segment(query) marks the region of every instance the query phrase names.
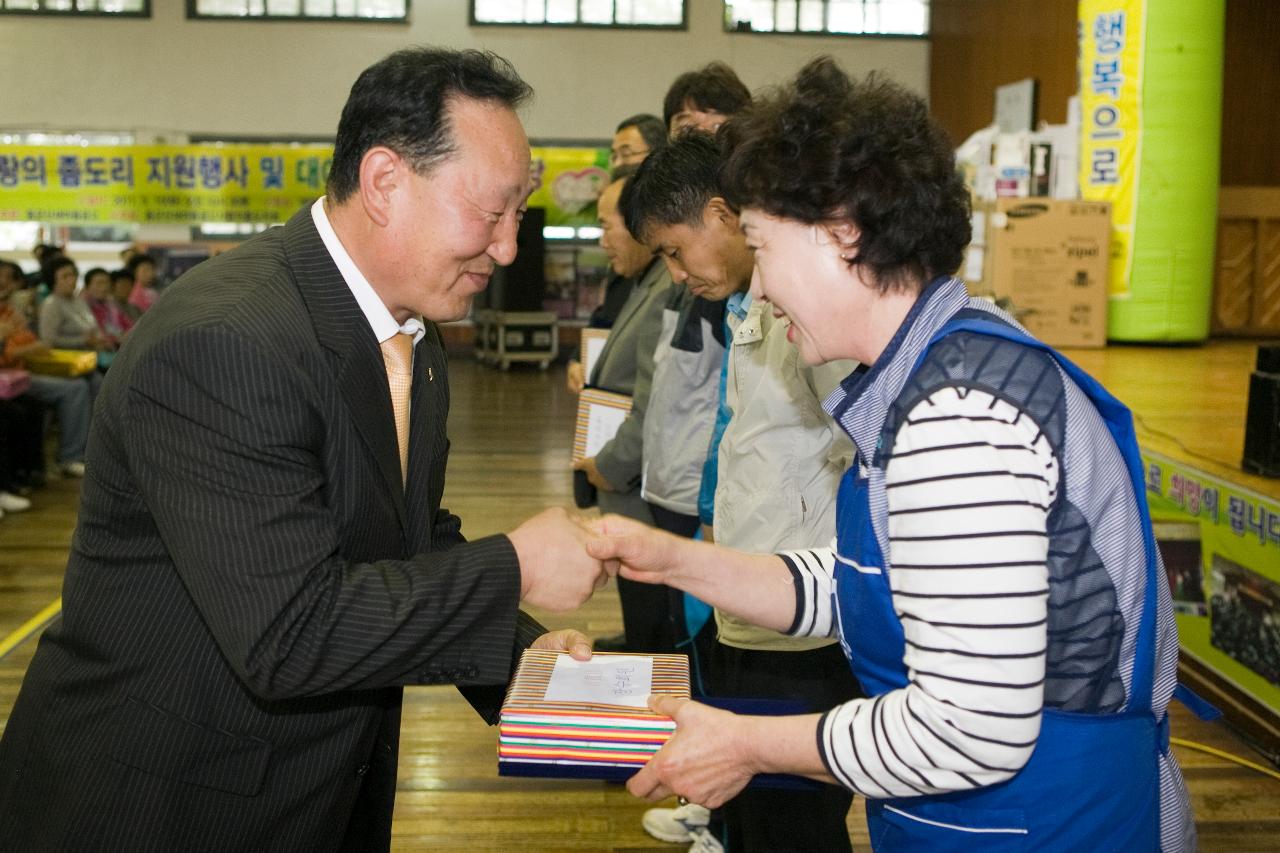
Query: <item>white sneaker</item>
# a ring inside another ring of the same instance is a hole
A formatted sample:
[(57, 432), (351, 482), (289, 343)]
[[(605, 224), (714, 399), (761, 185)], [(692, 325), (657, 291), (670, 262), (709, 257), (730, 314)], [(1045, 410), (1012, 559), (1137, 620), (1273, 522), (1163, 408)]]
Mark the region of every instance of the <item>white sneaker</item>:
[(0, 510), (11, 513), (22, 512), (31, 508), (31, 501), (23, 497), (9, 493), (4, 491), (0, 491)]
[(71, 478), (83, 478), (85, 475), (85, 466), (84, 462), (75, 461), (61, 464), (60, 469), (64, 477)]
[(694, 842), (688, 849), (688, 853), (723, 853), (724, 849), (719, 840), (705, 827), (698, 827), (691, 832)]
[(646, 811), (642, 818), (642, 826), (649, 835), (660, 840), (673, 843), (690, 842), (694, 840), (694, 829), (705, 829), (710, 819), (710, 811), (699, 805), (690, 803), (676, 808), (653, 808)]

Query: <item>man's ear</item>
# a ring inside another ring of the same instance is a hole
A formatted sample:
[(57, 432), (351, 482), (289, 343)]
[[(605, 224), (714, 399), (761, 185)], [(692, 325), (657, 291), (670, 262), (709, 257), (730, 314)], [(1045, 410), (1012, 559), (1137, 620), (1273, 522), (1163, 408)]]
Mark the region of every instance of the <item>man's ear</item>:
[(717, 221), (722, 223), (734, 231), (738, 230), (739, 225), (737, 212), (722, 197), (714, 196), (707, 203), (703, 217), (705, 225)]
[(374, 146), (365, 152), (361, 160), (359, 172), (359, 195), (361, 204), (370, 220), (379, 226), (386, 226), (390, 220), (396, 191), (405, 179), (407, 165), (397, 153), (384, 146)]

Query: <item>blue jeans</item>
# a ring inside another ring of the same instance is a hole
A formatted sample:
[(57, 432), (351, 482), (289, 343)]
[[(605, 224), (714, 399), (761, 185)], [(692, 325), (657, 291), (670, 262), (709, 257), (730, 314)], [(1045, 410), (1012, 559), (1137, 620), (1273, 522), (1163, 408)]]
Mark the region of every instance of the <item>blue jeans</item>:
[(85, 378), (65, 378), (32, 374), (31, 386), (27, 394), (45, 404), (56, 407), (60, 435), (58, 455), (59, 464), (84, 461), (85, 457), (93, 394), (92, 383)]

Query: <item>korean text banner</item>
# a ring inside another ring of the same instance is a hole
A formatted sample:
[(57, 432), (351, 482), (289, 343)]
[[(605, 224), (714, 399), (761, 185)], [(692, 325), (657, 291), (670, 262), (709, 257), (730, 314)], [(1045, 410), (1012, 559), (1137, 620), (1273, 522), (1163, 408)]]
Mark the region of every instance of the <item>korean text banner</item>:
[(1143, 449), (1147, 496), (1155, 523), (1188, 523), (1198, 528), (1198, 541), (1183, 542), (1165, 535), (1165, 566), (1173, 593), (1181, 647), (1269, 708), (1280, 711), (1280, 502), (1230, 483), (1164, 455)]
[(134, 223), (191, 224), (208, 222), (281, 223), (297, 210), (323, 193), (331, 162), (331, 145), (266, 145), (212, 144), (204, 145), (92, 146), (44, 146), (0, 145), (0, 220), (35, 221), (76, 224)]
[[(142, 223), (155, 224), (246, 223), (280, 223), (323, 193), (333, 157), (331, 145), (267, 145), (231, 144), (95, 146), (0, 145), (0, 221), (33, 221), (73, 224)], [(533, 148), (530, 174), (535, 188), (528, 204), (546, 208), (548, 225), (586, 225), (596, 223), (595, 201), (607, 181), (607, 149), (591, 148)]]
[(1080, 180), (1084, 198), (1112, 203), (1112, 268), (1109, 279), (1112, 295), (1125, 295), (1129, 286), (1140, 136), (1142, 125), (1142, 64), (1145, 0), (1085, 0), (1079, 4), (1080, 25), (1081, 99), (1083, 122)]
[(1113, 227), (1108, 316), (1109, 338), (1130, 341), (1198, 341), (1207, 337), (1212, 292), (1220, 147), (1225, 0), (1080, 0), (1079, 15), (1082, 126), (1080, 180), (1083, 198), (1112, 202)]

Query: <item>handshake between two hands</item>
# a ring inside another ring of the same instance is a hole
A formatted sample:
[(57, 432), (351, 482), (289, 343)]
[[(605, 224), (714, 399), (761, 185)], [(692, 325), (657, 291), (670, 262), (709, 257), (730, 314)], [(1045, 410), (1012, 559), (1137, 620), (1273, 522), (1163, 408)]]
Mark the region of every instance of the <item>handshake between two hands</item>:
[(639, 582), (662, 583), (675, 561), (676, 538), (638, 522), (616, 516), (591, 519), (572, 516), (562, 508), (550, 508), (527, 520), (508, 535), (516, 551), (521, 570), (521, 602), (553, 612), (566, 612), (579, 607), (616, 575)]
[[(680, 549), (690, 542), (635, 521), (613, 515), (593, 520), (572, 516), (563, 509), (552, 508), (535, 515), (509, 534), (519, 558), (522, 578), (521, 602), (556, 612), (572, 610), (584, 603), (614, 575), (645, 583), (669, 583), (680, 566)], [(758, 770), (748, 756), (747, 718), (674, 696), (655, 694), (649, 701), (650, 709), (676, 719), (677, 729), (670, 741), (627, 784), (632, 794), (655, 802), (676, 793), (713, 808), (735, 795)], [(573, 628), (545, 633), (533, 647), (566, 652), (583, 661), (591, 657), (591, 639)]]

